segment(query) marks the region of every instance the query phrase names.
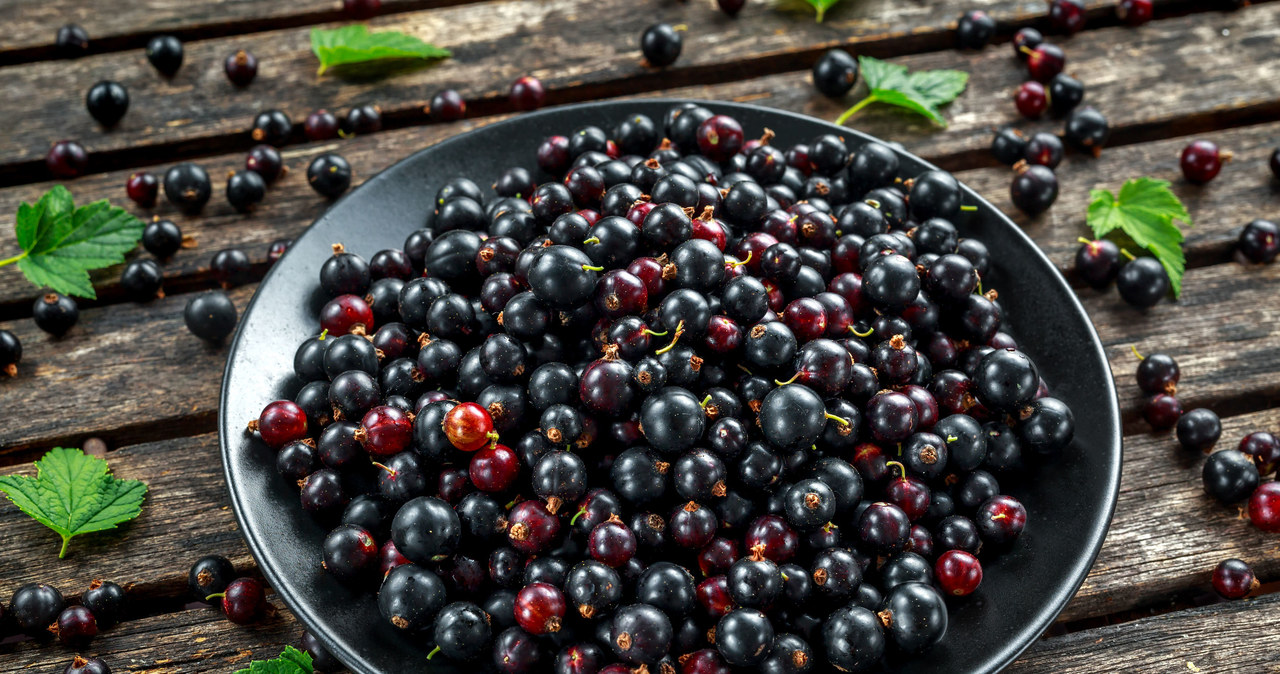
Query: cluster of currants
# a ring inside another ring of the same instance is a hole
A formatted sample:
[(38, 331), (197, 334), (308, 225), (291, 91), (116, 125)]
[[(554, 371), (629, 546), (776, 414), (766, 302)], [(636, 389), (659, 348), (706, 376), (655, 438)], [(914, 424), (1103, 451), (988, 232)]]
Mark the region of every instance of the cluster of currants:
[[(125, 590), (119, 585), (108, 581), (94, 580), (81, 595), (79, 604), (69, 604), (60, 591), (51, 585), (36, 583), (23, 585), (15, 591), (8, 606), (7, 616), (20, 631), (36, 639), (56, 638), (71, 649), (87, 647), (101, 629), (107, 629), (115, 625), (124, 615), (126, 596)], [(65, 674), (110, 674), (110, 670), (103, 661), (96, 658), (77, 657), (64, 670)]]
[(367, 260), (338, 244), (320, 268), (319, 332), (294, 353), (294, 398), (269, 403), (248, 430), (275, 452), (276, 469), (317, 522), (330, 528), (316, 563), (351, 588), (372, 590), (390, 629), (421, 639), (450, 660), (490, 659), (500, 671), (627, 671), (634, 667), (751, 667), (770, 672), (806, 672), (829, 663), (849, 672), (873, 668), (889, 653), (920, 653), (945, 637), (948, 615), (944, 596), (964, 597), (980, 586), (983, 566), (1014, 543), (1027, 523), (1027, 509), (1003, 489), (1029, 479), (1023, 469), (1064, 451), (1075, 433), (1071, 410), (1049, 394), (1032, 361), (1005, 332), (987, 247), (959, 235), (968, 213), (958, 181), (939, 170), (903, 177), (898, 154), (876, 142), (852, 150), (830, 133), (783, 149), (771, 145), (772, 133), (748, 142), (737, 119), (683, 103), (658, 120), (632, 113), (608, 131), (592, 126), (545, 139), (535, 155), (546, 182), (521, 165), (503, 171), (489, 192), (464, 177), (440, 186), (425, 228)]

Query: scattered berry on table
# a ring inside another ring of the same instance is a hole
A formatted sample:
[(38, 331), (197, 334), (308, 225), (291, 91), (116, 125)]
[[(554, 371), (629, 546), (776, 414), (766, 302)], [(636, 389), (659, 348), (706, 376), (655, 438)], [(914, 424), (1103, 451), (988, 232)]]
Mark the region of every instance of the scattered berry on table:
[(1061, 48), (1053, 44), (1046, 42), (1032, 48), (1025, 49), (1028, 72), (1034, 80), (1043, 83), (1050, 82), (1054, 77), (1062, 72), (1065, 66), (1065, 54)]
[(1227, 599), (1239, 599), (1247, 596), (1259, 587), (1260, 583), (1249, 565), (1240, 559), (1231, 558), (1222, 561), (1215, 568), (1212, 574), (1212, 584), (1215, 591), (1221, 596)]
[(120, 283), (122, 288), (130, 299), (136, 302), (146, 302), (163, 296), (163, 274), (159, 265), (154, 260), (146, 259), (140, 259), (129, 262), (121, 274)]
[[(1175, 359), (1167, 354), (1153, 353), (1145, 357), (1139, 356), (1140, 361), (1135, 374), (1136, 381), (1140, 389), (1149, 394), (1158, 394), (1163, 393), (1174, 394), (1180, 377), (1180, 369)], [(1134, 353), (1138, 354), (1135, 347)]]
[(1256, 488), (1249, 500), (1247, 513), (1250, 520), (1253, 525), (1263, 531), (1271, 533), (1280, 533), (1280, 482), (1272, 481), (1262, 484)]
[(822, 57), (815, 63), (812, 69), (812, 79), (815, 86), (823, 95), (833, 98), (841, 98), (850, 91), (856, 83), (859, 71), (858, 61), (846, 51), (841, 49), (831, 49), (824, 53)]
[(1169, 278), (1161, 263), (1153, 257), (1143, 256), (1129, 261), (1122, 266), (1116, 278), (1116, 287), (1121, 297), (1126, 303), (1139, 308), (1150, 308), (1166, 296), (1170, 288)]
[(381, 0), (343, 0), (343, 11), (350, 17), (359, 20), (364, 20), (372, 18), (378, 14), (381, 9), (382, 4)]
[(1019, 59), (1025, 61), (1028, 59), (1030, 52), (1041, 45), (1044, 41), (1044, 37), (1037, 29), (1030, 27), (1023, 27), (1017, 31), (1011, 41), (1015, 56)]
[(1065, 123), (1064, 138), (1069, 144), (1098, 156), (1109, 138), (1110, 130), (1107, 120), (1101, 113), (1091, 106), (1087, 106), (1083, 108), (1078, 108), (1069, 114)]
[(171, 77), (175, 75), (182, 65), (184, 56), (184, 50), (182, 42), (177, 38), (171, 35), (161, 35), (152, 38), (148, 43), (145, 50), (146, 56), (151, 65), (161, 74), (166, 77)]
[(141, 170), (130, 175), (126, 183), (126, 192), (128, 197), (140, 207), (145, 208), (152, 208), (156, 203), (159, 192), (159, 180), (154, 174)]
[(258, 60), (253, 54), (246, 50), (240, 49), (228, 56), (224, 62), (224, 71), (229, 81), (237, 87), (244, 87), (249, 85), (257, 75), (258, 69)]
[(228, 559), (219, 555), (211, 555), (198, 559), (189, 570), (188, 579), (188, 587), (191, 598), (205, 603), (207, 596), (224, 592), (226, 588), (236, 577), (234, 566)]
[(266, 182), (260, 174), (251, 170), (232, 172), (228, 177), (226, 185), (226, 196), (228, 201), (235, 210), (241, 213), (247, 213), (265, 198), (266, 190)]
[(717, 0), (717, 4), (721, 11), (734, 18), (743, 8), (748, 0)]
[(1198, 184), (1204, 184), (1214, 179), (1220, 171), (1224, 163), (1230, 161), (1232, 154), (1225, 151), (1221, 151), (1215, 143), (1205, 140), (1195, 140), (1185, 147), (1180, 156), (1180, 168), (1185, 178), (1190, 182)]
[(253, 578), (239, 578), (232, 581), (223, 592), (212, 594), (207, 600), (220, 599), (221, 606), (228, 620), (236, 624), (247, 624), (251, 623), (266, 610), (265, 590), (261, 582)]
[(1143, 417), (1154, 430), (1164, 430), (1175, 426), (1183, 412), (1181, 403), (1174, 395), (1166, 393), (1159, 393), (1146, 400), (1143, 409)]
[(1280, 252), (1280, 227), (1273, 221), (1258, 219), (1250, 222), (1242, 229), (1237, 241), (1237, 248), (1242, 256), (1251, 263), (1268, 264), (1274, 261)]
[(1221, 435), (1221, 423), (1218, 415), (1211, 410), (1203, 408), (1196, 408), (1185, 412), (1179, 417), (1176, 426), (1176, 436), (1179, 443), (1185, 450), (1206, 452), (1210, 451)]
[(209, 291), (197, 295), (189, 300), (184, 310), (184, 321), (188, 329), (199, 338), (211, 342), (220, 342), (234, 331), (237, 318), (236, 309), (228, 295), (222, 291)]
[(982, 10), (971, 10), (966, 12), (959, 18), (956, 30), (957, 44), (962, 49), (980, 50), (988, 45), (996, 33), (996, 20)]
[(682, 25), (673, 26), (667, 23), (658, 23), (650, 26), (644, 31), (641, 37), (640, 44), (642, 54), (649, 65), (656, 68), (662, 68), (675, 62), (681, 53), (683, 42), (682, 32), (687, 28)]
[(188, 161), (174, 166), (166, 171), (163, 184), (166, 198), (183, 213), (190, 215), (198, 214), (209, 200), (212, 193), (212, 185), (208, 173), (199, 165)]
[(126, 591), (119, 585), (110, 581), (104, 581), (95, 579), (90, 584), (88, 589), (82, 594), (81, 603), (92, 612), (99, 626), (104, 629), (109, 628), (118, 622), (123, 615), (126, 598)]
[(64, 645), (74, 648), (83, 648), (99, 633), (99, 627), (93, 612), (83, 606), (69, 606), (60, 613), (55, 625), (50, 628)]
[(1056, 135), (1044, 132), (1037, 132), (1027, 140), (1024, 157), (1029, 164), (1036, 164), (1045, 166), (1051, 169), (1056, 169), (1064, 157), (1065, 150), (1061, 141)]
[(338, 137), (340, 132), (340, 125), (336, 115), (324, 109), (320, 109), (309, 114), (304, 123), (304, 134), (309, 140), (316, 141), (328, 140)]
[(1225, 504), (1235, 504), (1247, 499), (1258, 486), (1260, 479), (1258, 468), (1251, 457), (1236, 449), (1225, 449), (1211, 454), (1205, 463), (1202, 473), (1203, 483), (1206, 493)]
[(261, 144), (252, 148), (246, 157), (245, 164), (246, 170), (257, 173), (267, 186), (273, 183), (287, 172), (282, 155), (275, 147), (265, 144)]
[(252, 264), (246, 253), (238, 249), (226, 249), (215, 253), (210, 262), (210, 270), (214, 280), (225, 288), (229, 288), (247, 283), (252, 281)]
[(85, 101), (86, 107), (92, 117), (101, 125), (108, 128), (115, 126), (127, 112), (129, 105), (129, 96), (125, 87), (117, 82), (104, 80), (93, 85), (87, 92)]
[(1276, 435), (1266, 431), (1255, 431), (1244, 436), (1239, 443), (1238, 449), (1252, 458), (1259, 469), (1260, 475), (1267, 475), (1273, 473), (1280, 465), (1280, 439)]
[(353, 107), (349, 110), (342, 123), (342, 128), (345, 133), (353, 135), (372, 133), (382, 129), (382, 118), (381, 109), (374, 105), (362, 105)]
[(85, 54), (89, 47), (89, 36), (86, 30), (77, 24), (69, 23), (59, 28), (55, 37), (55, 47), (59, 55), (64, 58), (76, 58)]
[(1084, 99), (1085, 91), (1083, 83), (1079, 80), (1064, 73), (1059, 73), (1050, 80), (1048, 92), (1050, 108), (1055, 115), (1063, 116), (1076, 108)]
[(531, 76), (523, 76), (514, 81), (510, 87), (508, 95), (509, 101), (516, 110), (525, 111), (537, 109), (543, 105), (546, 93), (543, 84), (538, 78)]
[(286, 144), (292, 134), (292, 123), (290, 119), (283, 111), (275, 109), (260, 112), (255, 116), (251, 129), (251, 136), (254, 141), (260, 143), (265, 143), (279, 147)]
[(78, 142), (71, 140), (62, 140), (54, 143), (45, 158), (45, 165), (54, 176), (60, 178), (74, 178), (83, 174), (88, 169), (89, 156), (84, 147)]
[(63, 674), (111, 674), (111, 670), (105, 662), (98, 658), (87, 658), (77, 655), (69, 665), (63, 670)]
[(173, 221), (156, 218), (145, 226), (142, 237), (143, 248), (160, 260), (166, 260), (176, 253), (183, 245), (183, 236), (180, 228)]
[(273, 264), (280, 259), (292, 244), (292, 239), (279, 239), (268, 245), (266, 257), (268, 264)]
[(1015, 106), (1021, 115), (1029, 119), (1038, 119), (1044, 113), (1048, 106), (1048, 96), (1044, 85), (1039, 82), (1033, 80), (1022, 83), (1015, 92), (1014, 97)]
[(1130, 26), (1140, 26), (1148, 22), (1153, 18), (1154, 8), (1153, 0), (1119, 0), (1116, 5), (1116, 13), (1118, 18)]
[(1070, 35), (1077, 33), (1083, 28), (1086, 17), (1086, 10), (1083, 0), (1051, 0), (1049, 8), (1049, 20), (1055, 31)]
[(444, 89), (433, 95), (428, 108), (428, 113), (433, 119), (446, 122), (461, 119), (465, 116), (467, 106), (464, 98), (454, 89)]
[(1025, 158), (1028, 141), (1019, 130), (1012, 128), (1005, 128), (997, 131), (994, 136), (990, 148), (993, 157), (1003, 164), (1011, 166)]
[(60, 592), (52, 586), (45, 584), (30, 583), (20, 586), (12, 595), (8, 608), (9, 617), (21, 631), (29, 636), (40, 638), (49, 635), (48, 628), (55, 623), (66, 606), (65, 600)]
[(352, 178), (352, 171), (349, 163), (342, 156), (335, 153), (325, 153), (312, 160), (307, 169), (307, 176), (308, 182), (317, 193), (332, 200), (343, 194), (350, 186)]
[(1015, 166), (1016, 174), (1010, 188), (1010, 195), (1014, 205), (1030, 216), (1036, 216), (1048, 209), (1058, 197), (1058, 181), (1055, 173), (1049, 167), (1037, 164)]
[(18, 370), (17, 365), (21, 362), (22, 352), (22, 346), (20, 340), (11, 331), (0, 329), (0, 371), (10, 377), (16, 376)]
[(37, 326), (46, 333), (56, 337), (62, 336), (67, 332), (77, 323), (79, 316), (79, 309), (77, 303), (70, 297), (52, 291), (43, 295), (35, 301), (33, 308), (33, 319)]

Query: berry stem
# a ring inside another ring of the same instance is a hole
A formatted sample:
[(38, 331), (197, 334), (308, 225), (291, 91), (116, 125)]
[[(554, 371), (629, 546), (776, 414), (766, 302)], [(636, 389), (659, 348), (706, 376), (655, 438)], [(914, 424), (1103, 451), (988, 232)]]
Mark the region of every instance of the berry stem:
[(1125, 257), (1131, 261), (1136, 260), (1135, 256), (1122, 247), (1120, 251)]
[(732, 261), (725, 262), (730, 266), (736, 267), (744, 265), (749, 263), (753, 255), (753, 251), (748, 251), (748, 255), (742, 261), (738, 261), (735, 259), (730, 258)]
[(600, 266), (585, 265), (585, 263), (582, 267), (584, 271), (594, 271), (599, 272), (604, 271), (604, 267)]
[(962, 205), (959, 209), (963, 212), (976, 212), (979, 208), (975, 205)]
[(684, 330), (684, 321), (682, 320), (678, 322), (674, 336), (670, 344), (655, 352), (656, 355), (660, 355), (669, 351), (675, 347)]
[(779, 380), (775, 380), (775, 384), (780, 387), (793, 383), (797, 380), (801, 373), (798, 370), (790, 379), (783, 381)]
[(1088, 239), (1084, 237), (1078, 237), (1077, 240), (1079, 243), (1088, 245), (1093, 243), (1093, 241)]
[(897, 461), (887, 461), (885, 465), (888, 467), (896, 467), (900, 472), (901, 477), (906, 477), (906, 473), (905, 466), (901, 463)]
[(1131, 345), (1131, 350), (1134, 355), (1140, 361), (1146, 358), (1137, 350), (1136, 345)]
[(599, 244), (600, 240), (598, 236), (593, 236), (588, 238), (583, 241), (583, 245)]
[[(850, 118), (866, 106), (879, 100), (876, 94), (873, 93), (852, 106), (837, 118), (834, 123), (838, 125), (842, 125)], [(819, 16), (818, 21), (821, 22), (822, 10), (819, 10)]]
[(441, 652), (441, 649), (437, 644), (429, 653), (426, 657), (427, 660), (431, 660), (436, 654)]
[(0, 260), (0, 266), (4, 266), (15, 263), (27, 257), (28, 255), (27, 251), (24, 251), (18, 255), (2, 260)]
[(581, 507), (577, 512), (570, 520), (570, 526), (575, 525), (577, 520), (583, 515), (587, 513), (587, 509), (585, 507)]
[(828, 413), (824, 413), (825, 418), (835, 421), (841, 425), (846, 427), (850, 425), (850, 421), (841, 417)]
[(851, 333), (858, 337), (863, 338), (869, 337), (874, 333), (874, 329), (869, 326), (864, 334), (857, 331), (856, 327), (852, 326), (847, 327)]

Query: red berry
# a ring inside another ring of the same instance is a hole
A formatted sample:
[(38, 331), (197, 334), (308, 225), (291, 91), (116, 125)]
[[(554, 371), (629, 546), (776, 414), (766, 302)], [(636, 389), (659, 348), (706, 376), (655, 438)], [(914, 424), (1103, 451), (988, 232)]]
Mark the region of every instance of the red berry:
[(407, 449), (412, 442), (413, 430), (413, 415), (397, 407), (385, 405), (372, 408), (362, 418), (361, 425), (355, 432), (354, 436), (370, 454), (377, 456), (391, 456)]
[(487, 492), (502, 492), (514, 483), (520, 472), (520, 459), (510, 447), (492, 442), (490, 445), (479, 450), (472, 457), (469, 467), (468, 474), (471, 481), (479, 490)]
[(450, 442), (457, 448), (463, 451), (476, 451), (492, 440), (496, 440), (497, 436), (493, 429), (493, 421), (487, 410), (476, 403), (469, 402), (457, 405), (446, 414), (443, 421), (443, 429)]
[(826, 331), (827, 324), (825, 310), (820, 302), (812, 298), (802, 297), (794, 300), (787, 305), (782, 314), (782, 319), (785, 325), (792, 331), (799, 342), (803, 343), (822, 337)]
[(797, 552), (799, 545), (799, 534), (779, 515), (765, 515), (755, 519), (748, 527), (744, 540), (745, 547), (750, 550), (764, 544), (763, 555), (770, 560), (778, 564), (782, 564), (790, 560)]
[(1153, 17), (1153, 0), (1120, 0), (1116, 6), (1117, 17), (1131, 26), (1140, 26), (1150, 21)]
[(330, 140), (339, 136), (340, 125), (336, 116), (323, 108), (308, 115), (304, 124), (304, 133), (309, 140), (316, 141)]
[(289, 400), (279, 400), (266, 405), (257, 421), (250, 424), (250, 430), (256, 430), (267, 445), (274, 449), (279, 449), (290, 442), (303, 439), (307, 434), (307, 419), (304, 410), (294, 402)]
[(435, 94), (431, 99), (428, 111), (431, 117), (439, 121), (455, 121), (465, 116), (466, 110), (466, 103), (462, 96), (454, 89), (446, 89)]
[(76, 141), (68, 140), (63, 140), (55, 143), (46, 155), (45, 162), (48, 169), (54, 176), (61, 178), (73, 178), (82, 174), (87, 168), (89, 159), (87, 152), (83, 146)]
[(1258, 467), (1260, 475), (1268, 475), (1280, 467), (1280, 439), (1268, 431), (1257, 431), (1244, 436), (1239, 443), (1238, 449), (1252, 458)]
[(224, 70), (227, 77), (235, 86), (244, 87), (251, 83), (256, 76), (258, 68), (258, 61), (254, 55), (246, 50), (241, 49), (228, 56), (224, 62)]
[(1205, 140), (1196, 140), (1185, 147), (1181, 153), (1180, 166), (1185, 178), (1191, 182), (1199, 184), (1207, 183), (1215, 178), (1221, 170), (1223, 163), (1231, 159), (1231, 153), (1220, 151), (1215, 143)]
[(1045, 43), (1028, 51), (1026, 60), (1029, 73), (1034, 80), (1043, 83), (1049, 82), (1053, 77), (1062, 72), (1065, 66), (1065, 55), (1062, 49), (1053, 44)]
[(57, 618), (56, 627), (49, 628), (55, 631), (60, 641), (65, 645), (73, 647), (81, 647), (86, 645), (99, 633), (99, 627), (93, 613), (87, 608), (83, 606), (71, 606), (64, 609)]
[(543, 170), (556, 175), (562, 174), (568, 167), (571, 160), (569, 153), (569, 140), (566, 136), (556, 135), (547, 138), (541, 143), (536, 153), (537, 163)]
[(546, 506), (541, 500), (525, 500), (511, 509), (508, 518), (509, 525), (507, 531), (509, 540), (516, 549), (527, 554), (537, 554), (550, 549), (560, 530), (560, 520), (547, 510)]
[(1014, 98), (1015, 104), (1020, 114), (1029, 119), (1037, 119), (1042, 116), (1048, 105), (1048, 97), (1044, 85), (1036, 81), (1028, 81), (1021, 84), (1015, 93)]
[(587, 544), (589, 553), (593, 559), (613, 568), (618, 568), (630, 561), (636, 552), (637, 542), (635, 534), (622, 521), (616, 514), (594, 527), (589, 534)]
[(548, 583), (537, 582), (526, 586), (517, 594), (514, 607), (515, 621), (529, 633), (537, 635), (559, 632), (566, 609), (566, 603), (562, 591)]
[(255, 579), (249, 578), (239, 578), (228, 585), (224, 593), (221, 593), (222, 605), (224, 612), (229, 620), (236, 624), (247, 624), (252, 622), (262, 611), (265, 606), (265, 592), (261, 583)]
[(946, 593), (955, 596), (967, 596), (977, 589), (981, 582), (983, 574), (981, 564), (975, 556), (963, 550), (950, 550), (939, 556), (935, 564), (935, 576), (939, 584)]
[(1263, 531), (1271, 533), (1280, 533), (1280, 482), (1268, 482), (1261, 485), (1255, 490), (1248, 503), (1248, 515), (1253, 525)]
[(737, 153), (742, 147), (744, 139), (743, 129), (737, 120), (727, 115), (714, 115), (700, 124), (696, 133), (697, 144), (702, 154), (715, 161), (725, 161)]
[(1154, 430), (1162, 430), (1170, 428), (1176, 424), (1182, 413), (1181, 403), (1175, 396), (1162, 393), (1154, 396), (1145, 403), (1142, 415)]
[(126, 190), (128, 197), (140, 207), (147, 208), (154, 206), (157, 200), (159, 188), (159, 179), (154, 175), (145, 171), (131, 174), (126, 183)]
[(734, 601), (729, 593), (727, 576), (723, 575), (717, 575), (708, 578), (699, 583), (694, 591), (700, 605), (709, 615), (715, 618), (721, 617), (733, 609)]
[(381, 572), (384, 577), (395, 568), (402, 565), (411, 563), (410, 561), (401, 554), (392, 540), (388, 539), (381, 547), (379, 555), (379, 567)]
[(1049, 16), (1052, 26), (1058, 31), (1069, 35), (1077, 33), (1083, 28), (1086, 18), (1085, 14), (1086, 10), (1082, 0), (1052, 0), (1049, 9)]
[(1213, 571), (1212, 584), (1215, 590), (1223, 597), (1229, 599), (1236, 599), (1243, 598), (1259, 587), (1260, 584), (1253, 571), (1245, 561), (1233, 558), (1229, 558), (1219, 563)]
[(347, 294), (336, 297), (325, 304), (320, 313), (320, 326), (334, 336), (350, 333), (365, 334), (372, 334), (374, 326), (374, 316), (371, 308), (364, 299), (355, 295)]
[(509, 91), (509, 100), (516, 109), (524, 111), (537, 109), (542, 106), (545, 100), (545, 88), (538, 78), (530, 76), (525, 76), (513, 81)]

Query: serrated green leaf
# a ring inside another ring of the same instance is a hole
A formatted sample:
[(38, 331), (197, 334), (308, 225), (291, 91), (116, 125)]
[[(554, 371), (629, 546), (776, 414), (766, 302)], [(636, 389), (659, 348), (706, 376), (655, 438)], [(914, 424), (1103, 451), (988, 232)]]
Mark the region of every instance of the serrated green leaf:
[(16, 235), (23, 254), (5, 262), (15, 262), (29, 281), (38, 286), (48, 286), (61, 293), (91, 298), (96, 297), (88, 272), (123, 262), (125, 254), (136, 247), (145, 226), (137, 217), (102, 200), (73, 210), (70, 193), (60, 185), (51, 189), (33, 207), (23, 203), (17, 214)]
[(272, 660), (251, 662), (248, 668), (237, 670), (234, 674), (313, 674), (313, 660), (310, 654), (299, 650), (292, 646), (287, 646), (278, 658)]
[(939, 111), (939, 107), (952, 101), (964, 91), (969, 75), (963, 71), (951, 70), (920, 71), (909, 74), (907, 67), (860, 55), (859, 69), (868, 88), (867, 97), (850, 107), (836, 120), (836, 124), (842, 124), (864, 107), (873, 103), (885, 103), (909, 110), (926, 117), (940, 126), (946, 126), (946, 121)]
[(310, 34), (312, 50), (321, 63), (316, 75), (322, 75), (328, 69), (355, 64), (379, 61), (428, 60), (451, 57), (451, 51), (425, 42), (416, 37), (395, 31), (370, 32), (365, 24), (354, 24), (332, 30), (312, 29)]
[(907, 78), (907, 66), (892, 63), (871, 57), (858, 56), (859, 70), (868, 87), (873, 90), (878, 89), (897, 89)]
[(1175, 298), (1180, 295), (1182, 278), (1185, 271), (1185, 256), (1181, 246), (1184, 236), (1174, 221), (1184, 222), (1188, 227), (1193, 224), (1186, 208), (1172, 191), (1168, 181), (1145, 177), (1126, 181), (1120, 190), (1118, 197), (1108, 190), (1100, 189), (1091, 190), (1086, 222), (1097, 238), (1119, 230), (1155, 256), (1167, 272)]
[(872, 97), (878, 102), (896, 106), (910, 110), (928, 118), (936, 124), (945, 125), (945, 119), (931, 106), (907, 92), (894, 90), (883, 90), (877, 89), (872, 91)]
[(955, 70), (932, 70), (912, 72), (907, 79), (906, 86), (922, 100), (932, 107), (936, 108), (952, 101), (960, 95), (966, 88), (969, 74), (963, 71)]
[(70, 539), (77, 535), (116, 528), (118, 524), (134, 519), (140, 514), (147, 488), (140, 480), (118, 480), (109, 473), (107, 462), (100, 458), (85, 455), (80, 449), (58, 448), (51, 450), (36, 463), (37, 477), (16, 475), (0, 476), (0, 490), (21, 510), (62, 537), (62, 547), (59, 557), (64, 556)]
[(17, 242), (22, 249), (29, 253), (35, 245), (63, 222), (68, 221), (73, 211), (73, 201), (70, 193), (63, 185), (57, 185), (41, 196), (34, 206), (24, 203), (19, 206), (15, 224), (15, 231)]
[(816, 11), (816, 21), (820, 23), (824, 18), (827, 10), (839, 2), (839, 0), (805, 0), (806, 3), (813, 7)]

